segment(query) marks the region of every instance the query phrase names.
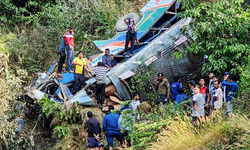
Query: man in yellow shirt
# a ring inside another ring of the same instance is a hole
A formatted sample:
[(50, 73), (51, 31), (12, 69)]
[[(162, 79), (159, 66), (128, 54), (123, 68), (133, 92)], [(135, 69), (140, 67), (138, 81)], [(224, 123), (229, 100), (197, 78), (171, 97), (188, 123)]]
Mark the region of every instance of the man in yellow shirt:
[(83, 54), (84, 53), (80, 52), (78, 53), (78, 57), (77, 57), (73, 60), (72, 65), (75, 65), (74, 77), (75, 87), (75, 93), (76, 93), (80, 90), (83, 83), (83, 66), (88, 72), (88, 68), (86, 66), (86, 62), (84, 58), (83, 59)]

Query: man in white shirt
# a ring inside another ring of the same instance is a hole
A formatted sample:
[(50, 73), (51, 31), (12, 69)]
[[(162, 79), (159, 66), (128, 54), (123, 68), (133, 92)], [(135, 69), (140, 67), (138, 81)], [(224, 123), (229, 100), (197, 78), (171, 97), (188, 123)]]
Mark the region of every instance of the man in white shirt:
[(214, 103), (214, 109), (217, 110), (221, 108), (222, 108), (222, 102), (223, 104), (222, 97), (222, 89), (220, 87), (219, 81), (218, 80), (214, 82), (214, 87), (216, 90), (214, 98), (213, 97)]
[[(139, 98), (140, 100), (140, 98), (138, 93), (134, 93), (133, 95), (133, 99), (131, 103), (130, 104), (131, 107), (133, 111), (137, 111), (137, 108), (140, 104)], [(139, 119), (139, 114), (136, 114), (136, 123)]]
[(192, 105), (192, 122), (196, 127), (201, 120), (202, 122), (202, 120), (204, 117), (205, 116), (204, 109), (205, 100), (203, 96), (200, 92), (200, 87), (197, 85), (195, 85), (193, 90), (194, 94), (194, 96), (192, 100), (193, 104)]

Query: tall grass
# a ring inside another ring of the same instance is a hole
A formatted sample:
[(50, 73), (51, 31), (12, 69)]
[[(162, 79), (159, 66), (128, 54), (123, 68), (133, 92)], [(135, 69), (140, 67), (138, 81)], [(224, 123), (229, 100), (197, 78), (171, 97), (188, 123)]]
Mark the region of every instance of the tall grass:
[(158, 150), (164, 150), (169, 149), (173, 150), (192, 149), (229, 149), (231, 148), (236, 149), (240, 148), (249, 149), (250, 139), (250, 123), (249, 118), (243, 115), (236, 115), (231, 118), (227, 119), (223, 118), (222, 113), (217, 116), (209, 119), (209, 122), (200, 126), (199, 128), (195, 128), (190, 121), (181, 119), (175, 120), (171, 120), (170, 125), (163, 129), (162, 133), (158, 134), (157, 142), (154, 142), (149, 149)]

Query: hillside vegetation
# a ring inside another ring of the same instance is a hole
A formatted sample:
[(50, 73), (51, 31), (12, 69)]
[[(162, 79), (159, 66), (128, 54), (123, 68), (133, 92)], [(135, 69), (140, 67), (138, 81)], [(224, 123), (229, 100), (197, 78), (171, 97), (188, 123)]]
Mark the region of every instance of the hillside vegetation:
[[(59, 124), (55, 128), (44, 132), (53, 134), (54, 143), (50, 141), (43, 145), (38, 145), (48, 137), (41, 133), (31, 133), (35, 120), (33, 120), (31, 128), (26, 129), (20, 134), (15, 133), (17, 123), (15, 119), (20, 117), (20, 112), (14, 109), (15, 95), (21, 93), (31, 81), (34, 73), (46, 71), (51, 63), (58, 58), (58, 49), (63, 35), (69, 26), (75, 26), (75, 51), (83, 51), (84, 56), (99, 53), (92, 41), (111, 38), (115, 33), (115, 23), (122, 16), (130, 12), (138, 12), (149, 1), (145, 0), (56, 0), (6, 0), (0, 2), (0, 76), (0, 149), (44, 149), (54, 147), (54, 149), (83, 149), (87, 148), (86, 139), (86, 128), (82, 125), (86, 120), (85, 113), (88, 109), (74, 108), (69, 111), (57, 104), (52, 102), (45, 98), (40, 102), (47, 117), (51, 114), (52, 110), (56, 111), (54, 122)], [(133, 141), (133, 149), (240, 149), (250, 149), (250, 137), (249, 114), (250, 104), (249, 98), (250, 80), (250, 16), (248, 2), (241, 0), (195, 0), (191, 1), (181, 0), (183, 12), (179, 13), (181, 17), (192, 17), (191, 27), (194, 31), (194, 35), (198, 39), (185, 51), (180, 51), (174, 55), (179, 58), (187, 53), (194, 53), (202, 56), (209, 55), (208, 63), (204, 63), (202, 74), (212, 71), (221, 76), (226, 70), (237, 76), (240, 87), (238, 103), (232, 118), (228, 118), (223, 112), (215, 116), (210, 117), (208, 123), (202, 125), (198, 128), (194, 128), (190, 121), (189, 112), (184, 112), (180, 109), (173, 110), (173, 104), (166, 105), (163, 109), (154, 104), (153, 112), (147, 115), (148, 122), (132, 125), (130, 137)], [(152, 69), (149, 73), (143, 73), (135, 76), (133, 84), (139, 88), (143, 95), (148, 95), (155, 99), (154, 92), (143, 91), (144, 86), (150, 84), (150, 75), (154, 73)], [(103, 114), (98, 110), (93, 110), (99, 117), (100, 122)], [(183, 33), (188, 30), (184, 28)]]

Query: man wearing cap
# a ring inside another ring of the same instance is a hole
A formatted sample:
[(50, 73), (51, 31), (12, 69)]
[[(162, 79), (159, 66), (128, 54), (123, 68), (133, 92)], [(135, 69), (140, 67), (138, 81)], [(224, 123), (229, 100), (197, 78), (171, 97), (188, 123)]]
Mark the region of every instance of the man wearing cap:
[(222, 85), (227, 87), (226, 98), (227, 99), (226, 106), (226, 111), (230, 117), (231, 117), (231, 116), (233, 112), (233, 106), (231, 102), (232, 102), (232, 100), (237, 98), (238, 86), (237, 82), (235, 81), (234, 80), (234, 76), (232, 75), (226, 75), (225, 77), (224, 75), (224, 80), (222, 81)]
[(167, 79), (163, 77), (165, 76), (164, 75), (163, 73), (159, 73), (158, 76), (157, 80), (156, 81), (155, 88), (157, 91), (158, 96), (159, 94), (158, 103), (162, 104), (166, 103), (165, 102), (166, 97), (169, 101), (170, 97), (170, 85)]
[(67, 55), (67, 62), (66, 71), (69, 72), (74, 72), (71, 70), (71, 66), (74, 58), (74, 29), (71, 25), (69, 28), (69, 31), (64, 34), (65, 43), (66, 47)]
[(190, 91), (190, 96), (192, 99), (194, 95), (193, 90), (195, 83), (195, 82), (196, 81), (192, 80), (187, 83), (189, 83)]
[[(221, 88), (223, 92), (223, 101), (224, 103), (228, 100), (226, 98), (227, 92), (226, 94), (227, 88), (224, 84), (223, 86), (221, 82)], [(229, 72), (225, 72), (223, 78), (225, 78), (225, 77), (230, 75), (230, 73)]]

